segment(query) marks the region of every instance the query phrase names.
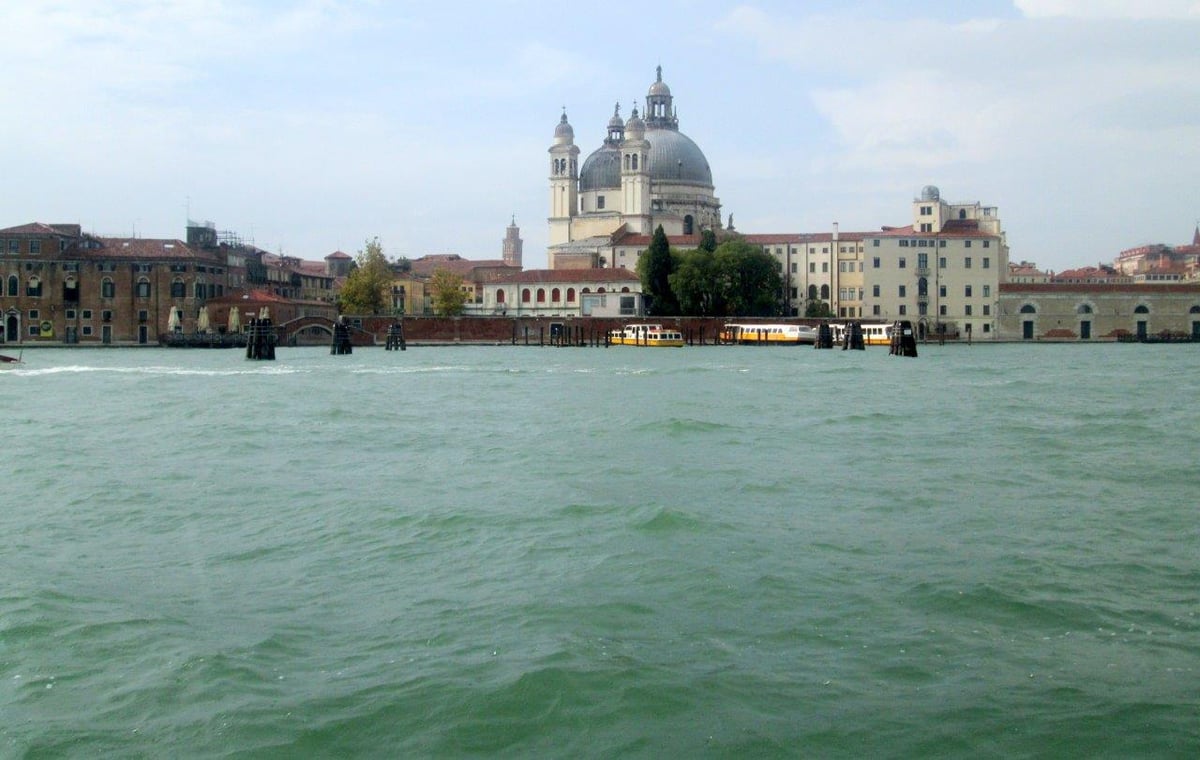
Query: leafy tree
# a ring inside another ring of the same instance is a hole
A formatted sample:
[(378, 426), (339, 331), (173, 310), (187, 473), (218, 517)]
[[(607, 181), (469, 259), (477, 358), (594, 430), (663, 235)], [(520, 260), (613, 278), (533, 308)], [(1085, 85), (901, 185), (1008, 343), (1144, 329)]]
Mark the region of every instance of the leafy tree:
[(833, 316), (830, 306), (826, 302), (817, 300), (810, 300), (807, 305), (805, 311), (805, 317), (810, 318), (828, 318)]
[(675, 267), (668, 240), (660, 224), (653, 234), (651, 243), (645, 254), (640, 257), (637, 267), (644, 293), (650, 298), (650, 311), (655, 315), (679, 315), (679, 305), (670, 283), (670, 276)]
[(366, 242), (364, 250), (359, 251), (354, 264), (338, 296), (340, 313), (353, 314), (369, 314), (376, 315), (386, 311), (389, 303), (388, 295), (393, 279), (393, 274), (377, 236)]
[(701, 241), (697, 249), (711, 253), (715, 251), (718, 246), (718, 241), (715, 232), (709, 228), (705, 228), (701, 234)]
[(780, 309), (780, 295), (783, 285), (776, 260), (760, 248), (749, 243), (739, 237), (729, 239), (719, 245), (714, 255), (718, 272), (718, 287), (722, 289), (728, 315), (742, 316), (777, 316)]
[(724, 316), (724, 303), (723, 294), (719, 292), (716, 286), (717, 277), (716, 260), (712, 252), (701, 248), (696, 250), (681, 253), (675, 271), (670, 278), (672, 289), (677, 296), (681, 314), (701, 316)]
[(433, 272), (430, 282), (434, 313), (439, 316), (456, 316), (462, 314), (464, 306), (468, 299), (468, 293), (462, 289), (465, 281), (463, 277), (444, 269), (438, 269)]

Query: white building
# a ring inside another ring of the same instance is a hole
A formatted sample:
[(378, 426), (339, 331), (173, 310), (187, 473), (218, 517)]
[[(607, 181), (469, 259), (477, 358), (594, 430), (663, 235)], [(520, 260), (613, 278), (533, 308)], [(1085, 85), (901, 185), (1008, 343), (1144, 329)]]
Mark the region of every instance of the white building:
[[(565, 112), (555, 130), (554, 142), (550, 149), (551, 184), (548, 261), (551, 269), (599, 267), (602, 248), (611, 248), (614, 239), (626, 234), (649, 235), (660, 225), (669, 236), (692, 235), (705, 228), (720, 229), (720, 209), (708, 161), (696, 143), (679, 131), (672, 93), (662, 78), (661, 65), (646, 97), (644, 119), (635, 105), (628, 121), (621, 120), (618, 105), (608, 123), (605, 141), (579, 165), (580, 148), (574, 143), (574, 132)], [(608, 266), (620, 266), (610, 260)]]

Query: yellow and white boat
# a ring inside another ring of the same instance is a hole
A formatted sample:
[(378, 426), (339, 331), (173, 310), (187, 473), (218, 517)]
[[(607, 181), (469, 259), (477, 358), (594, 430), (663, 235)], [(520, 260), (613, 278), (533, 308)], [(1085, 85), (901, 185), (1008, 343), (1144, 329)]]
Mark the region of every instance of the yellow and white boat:
[(785, 344), (812, 344), (816, 341), (817, 333), (816, 328), (807, 325), (789, 324), (756, 324), (752, 323), (738, 324), (725, 324), (720, 334), (721, 343), (753, 344), (760, 345)]
[(678, 330), (663, 327), (657, 324), (629, 324), (620, 329), (611, 330), (609, 336), (610, 345), (625, 345), (659, 347), (681, 347), (685, 345), (683, 334)]
[[(860, 322), (864, 346), (891, 346), (892, 323), (874, 322)], [(838, 346), (843, 343), (849, 324), (831, 323), (834, 345)]]

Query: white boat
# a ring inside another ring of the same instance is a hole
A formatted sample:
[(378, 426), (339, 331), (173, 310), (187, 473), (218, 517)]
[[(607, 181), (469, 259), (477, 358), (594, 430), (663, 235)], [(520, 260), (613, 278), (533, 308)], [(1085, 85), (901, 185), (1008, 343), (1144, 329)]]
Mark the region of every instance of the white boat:
[[(874, 322), (860, 322), (864, 346), (891, 346), (892, 323)], [(830, 323), (834, 345), (838, 346), (843, 343), (849, 323)]]
[(817, 338), (817, 328), (808, 325), (782, 324), (731, 323), (724, 325), (719, 338), (724, 343), (751, 344), (814, 344)]
[(683, 334), (679, 330), (667, 328), (657, 324), (629, 324), (621, 328), (610, 331), (609, 336), (610, 345), (625, 345), (659, 347), (681, 347), (685, 345)]

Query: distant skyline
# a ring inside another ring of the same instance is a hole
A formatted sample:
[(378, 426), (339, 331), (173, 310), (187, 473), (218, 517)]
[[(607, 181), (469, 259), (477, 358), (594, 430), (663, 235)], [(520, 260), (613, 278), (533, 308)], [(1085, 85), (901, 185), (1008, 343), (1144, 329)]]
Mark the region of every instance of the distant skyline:
[(1057, 270), (1109, 261), (1122, 249), (1149, 243), (1187, 244), (1200, 217), (1200, 0), (969, 0), (955, 4), (874, 0), (734, 3), (689, 0), (560, 7), (531, 2), (410, 4), (344, 0), (58, 0), (52, 3), (17, 0), (0, 8), (6, 42), (0, 49), (0, 140), (4, 150), (0, 228), (29, 222), (76, 223), (96, 234), (183, 238), (187, 219), (213, 222), (272, 252), (318, 260), (337, 249), (353, 254), (378, 235), (389, 258), (444, 253), (496, 260), (511, 217), (521, 227), (526, 268), (546, 266), (549, 146), (564, 105), (583, 157), (599, 146), (616, 101), (624, 116), (642, 101), (660, 63), (677, 105), (681, 129), (706, 152), (725, 218), (747, 233), (866, 231), (911, 223), (910, 202), (925, 184), (937, 185), (945, 200), (998, 206), (1013, 258)]

